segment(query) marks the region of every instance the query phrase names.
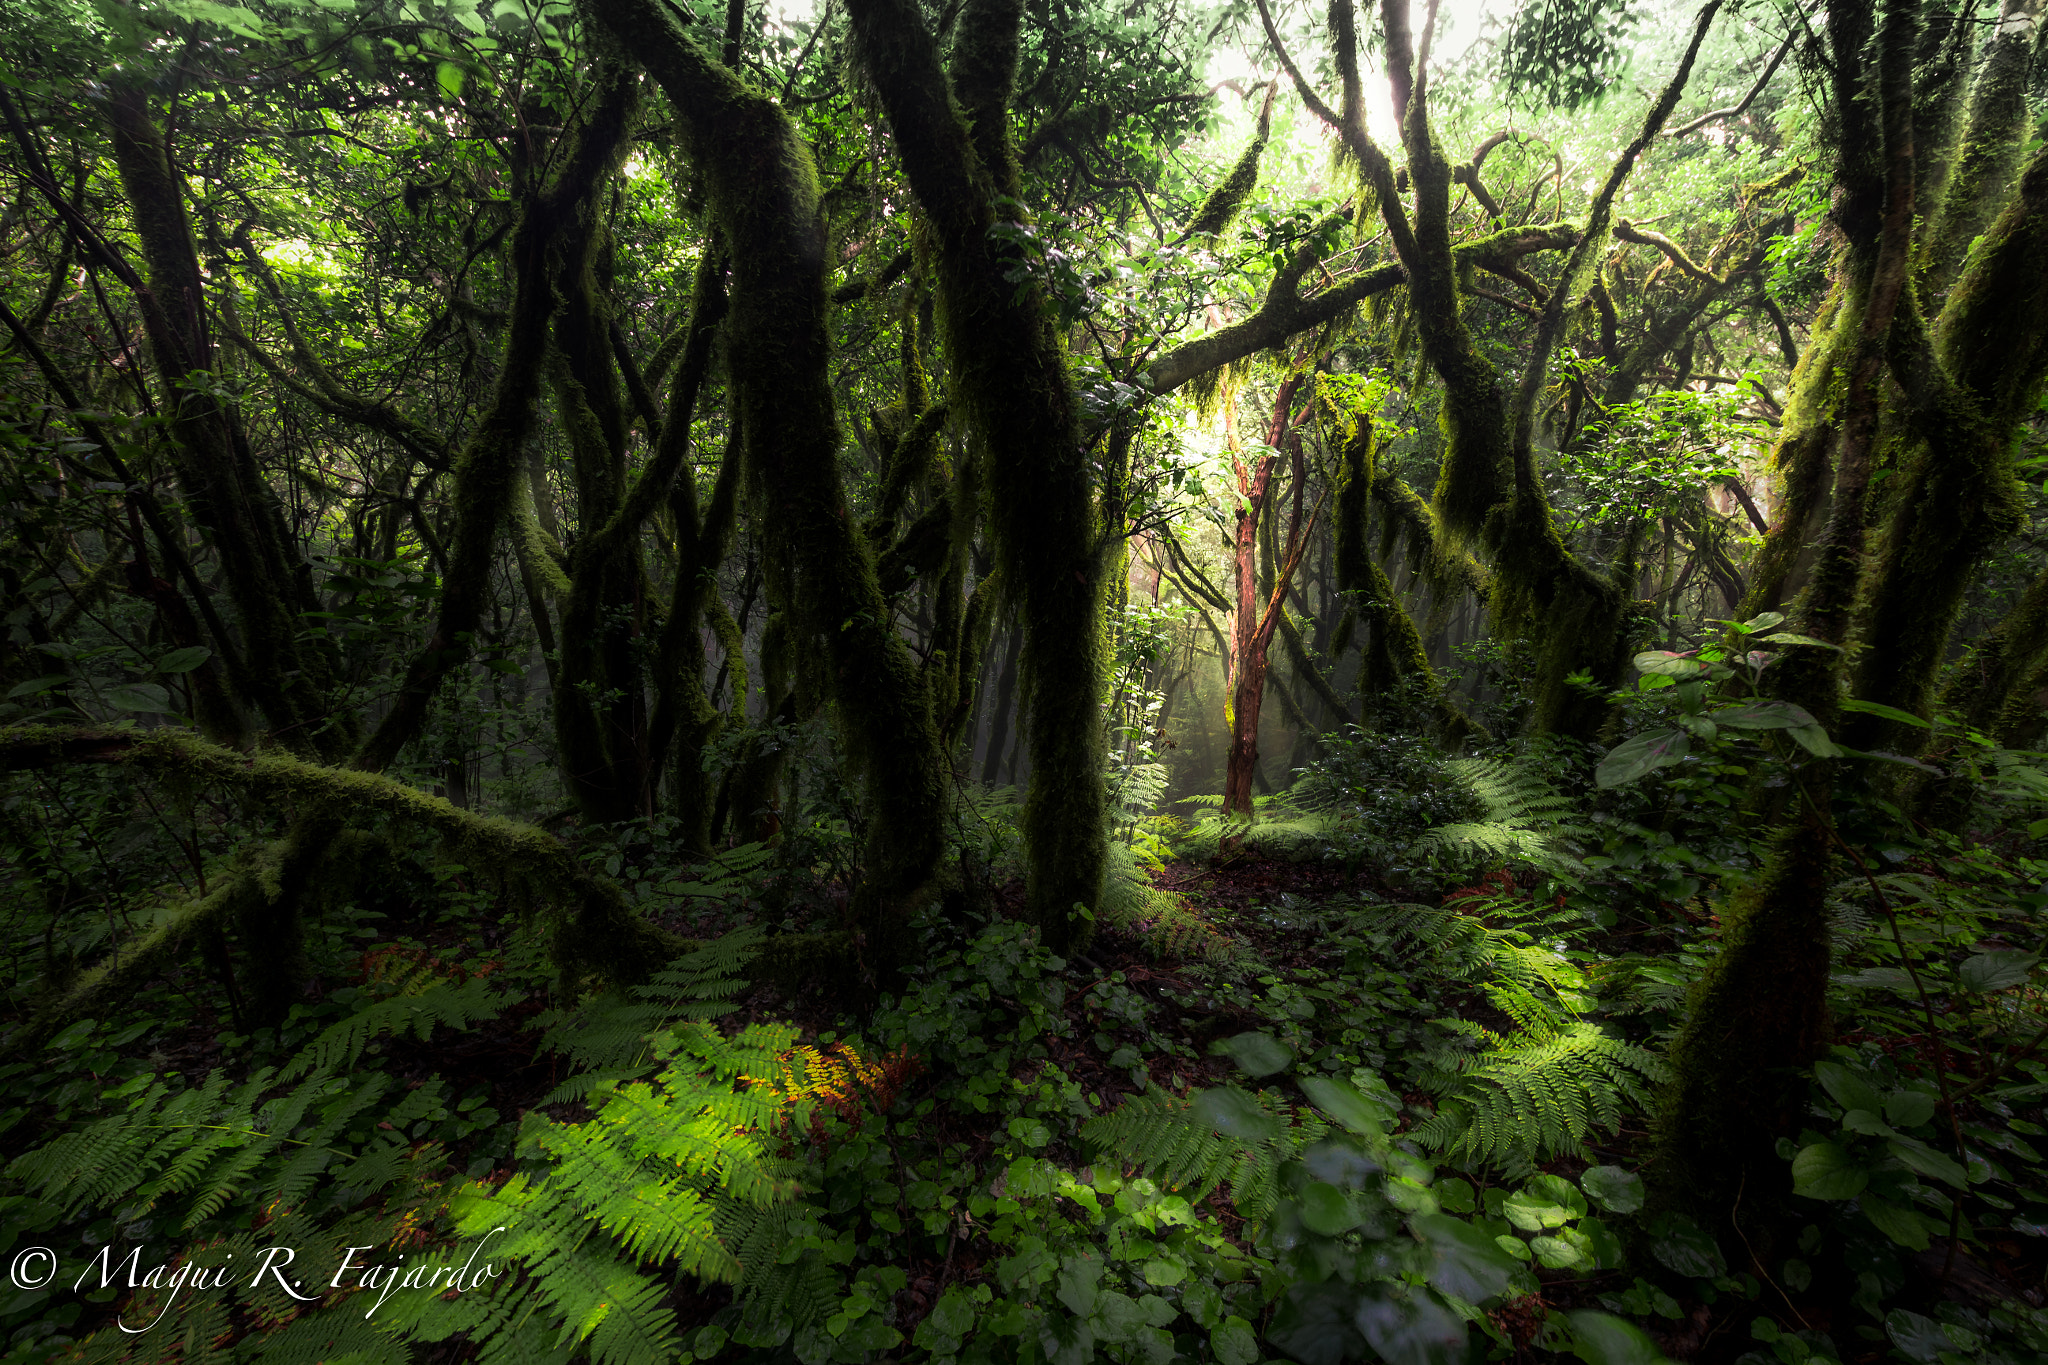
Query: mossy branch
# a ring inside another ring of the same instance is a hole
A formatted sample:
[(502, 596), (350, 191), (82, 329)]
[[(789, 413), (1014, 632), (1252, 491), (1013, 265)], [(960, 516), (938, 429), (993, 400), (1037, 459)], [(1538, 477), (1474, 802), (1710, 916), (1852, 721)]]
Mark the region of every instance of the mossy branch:
[[(549, 947), (566, 988), (573, 992), (589, 974), (614, 983), (638, 981), (676, 955), (682, 942), (639, 917), (617, 885), (585, 870), (567, 847), (538, 827), (473, 813), (382, 775), (312, 763), (279, 753), (248, 756), (170, 727), (147, 732), (61, 727), (15, 727), (0, 731), (0, 771), (39, 769), (70, 763), (114, 764), (197, 784), (213, 784), (346, 823), (385, 818), (413, 829), (432, 830), (446, 840), (456, 858), (518, 889), (532, 904), (549, 908)], [(232, 913), (242, 919), (296, 916), (297, 906), (276, 904), (294, 841), (288, 837), (252, 855), (206, 897), (168, 907), (151, 929), (47, 1005), (14, 1043), (34, 1047), (56, 1028), (107, 1001), (124, 998), (177, 957), (205, 929)]]

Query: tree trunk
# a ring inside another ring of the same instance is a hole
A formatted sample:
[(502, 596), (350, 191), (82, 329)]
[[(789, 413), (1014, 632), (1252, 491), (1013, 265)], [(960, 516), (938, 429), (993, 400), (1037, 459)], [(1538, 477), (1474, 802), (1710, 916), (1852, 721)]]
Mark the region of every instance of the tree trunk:
[(849, 910), (865, 986), (875, 988), (903, 965), (909, 916), (931, 893), (943, 847), (942, 817), (946, 770), (930, 699), (879, 587), (872, 549), (848, 513), (838, 456), (841, 439), (830, 378), (825, 278), (828, 261), (813, 160), (786, 113), (704, 52), (656, 0), (601, 0), (593, 7), (600, 24), (656, 78), (680, 117), (687, 149), (702, 176), (715, 218), (733, 257), (727, 355), (750, 476), (764, 502), (768, 555), (785, 560), (794, 572), (790, 602), (808, 639), (820, 641), (830, 689), (854, 764), (864, 773), (871, 817), (864, 880)]

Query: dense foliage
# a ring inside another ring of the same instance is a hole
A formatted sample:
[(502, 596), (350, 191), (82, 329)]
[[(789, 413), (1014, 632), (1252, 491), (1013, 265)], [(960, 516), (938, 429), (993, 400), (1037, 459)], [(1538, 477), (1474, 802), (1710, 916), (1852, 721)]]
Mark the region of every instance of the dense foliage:
[(18, 0), (0, 20), (0, 906), (7, 953), (0, 1010), (0, 1358), (10, 1361), (1092, 1362), (2024, 1362), (2048, 1360), (2048, 754), (2035, 751), (2048, 710), (2048, 172), (2038, 0), (1474, 0), (1138, 0), (828, 0), (816, 7), (683, 0)]

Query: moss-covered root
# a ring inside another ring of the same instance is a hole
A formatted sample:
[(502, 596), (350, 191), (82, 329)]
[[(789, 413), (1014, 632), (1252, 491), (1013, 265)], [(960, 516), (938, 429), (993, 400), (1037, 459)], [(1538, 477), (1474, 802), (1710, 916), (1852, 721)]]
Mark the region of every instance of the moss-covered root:
[(175, 729), (139, 732), (49, 727), (0, 729), (0, 772), (43, 767), (69, 762), (129, 764), (191, 783), (213, 783), (298, 809), (301, 817), (285, 838), (254, 855), (207, 897), (167, 908), (142, 935), (77, 982), (38, 1016), (25, 1039), (134, 992), (190, 949), (201, 932), (232, 917), (264, 972), (266, 951), (288, 968), (298, 932), (291, 923), (346, 826), (380, 817), (441, 834), (461, 863), (493, 873), (548, 913), (553, 962), (571, 991), (590, 975), (611, 982), (639, 981), (673, 957), (680, 941), (640, 918), (615, 883), (588, 873), (558, 839), (535, 827), (478, 815), (385, 777), (354, 770), (322, 766), (274, 753), (251, 758)]
[(1777, 1139), (1797, 1132), (1806, 1109), (1805, 1070), (1823, 1054), (1830, 1035), (1826, 1001), (1830, 948), (1826, 906), (1832, 840), (1817, 816), (1781, 829), (1763, 872), (1723, 906), (1720, 950), (1691, 994), (1689, 1012), (1669, 1053), (1674, 1079), (1657, 1120), (1652, 1182), (1655, 1198), (1666, 1207), (1694, 1209), (1707, 1226), (1722, 1226), (1734, 1214), (1758, 1255), (1766, 1255), (1771, 1226), (1789, 1203), (1789, 1168), (1776, 1151)]

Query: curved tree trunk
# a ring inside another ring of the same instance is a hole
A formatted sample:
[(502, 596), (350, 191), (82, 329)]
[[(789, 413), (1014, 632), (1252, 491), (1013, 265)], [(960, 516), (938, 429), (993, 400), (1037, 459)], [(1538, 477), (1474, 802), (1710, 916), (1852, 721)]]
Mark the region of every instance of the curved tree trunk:
[(950, 74), (941, 68), (938, 49), (914, 0), (850, 0), (849, 10), (864, 65), (880, 96), (906, 176), (930, 221), (956, 397), (982, 434), (998, 561), (1023, 630), (1024, 732), (1030, 747), (1030, 781), (1024, 821), (1028, 861), (1027, 898), (1045, 941), (1059, 951), (1083, 941), (1099, 894), (1106, 853), (1100, 703), (1105, 671), (1099, 619), (1103, 589), (1092, 473), (1059, 335), (1037, 286), (1021, 289), (1007, 276), (1012, 264), (996, 234), (999, 198), (1016, 199), (1019, 175), (1006, 112), (1016, 66), (1022, 0), (969, 0), (957, 18)]
[(592, 6), (602, 27), (656, 79), (681, 119), (687, 150), (702, 173), (714, 215), (733, 256), (726, 350), (749, 473), (764, 506), (768, 555), (785, 560), (794, 574), (790, 603), (806, 636), (821, 642), (830, 687), (852, 758), (864, 773), (871, 814), (865, 876), (851, 907), (857, 954), (871, 987), (901, 969), (910, 913), (931, 894), (941, 852), (945, 767), (929, 696), (879, 587), (872, 550), (849, 514), (839, 466), (840, 435), (828, 372), (827, 255), (812, 157), (782, 110), (702, 50), (657, 0), (600, 0)]

